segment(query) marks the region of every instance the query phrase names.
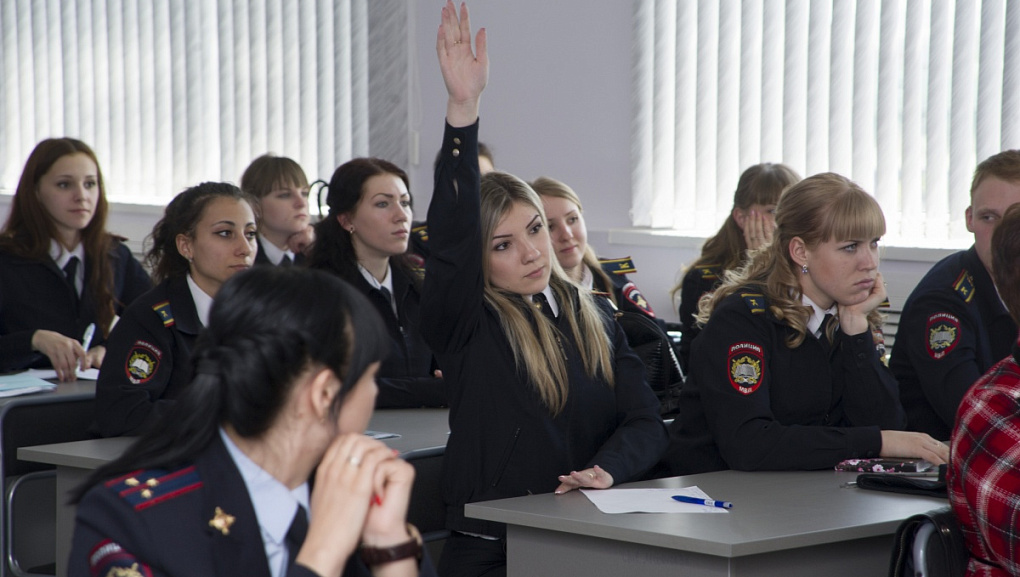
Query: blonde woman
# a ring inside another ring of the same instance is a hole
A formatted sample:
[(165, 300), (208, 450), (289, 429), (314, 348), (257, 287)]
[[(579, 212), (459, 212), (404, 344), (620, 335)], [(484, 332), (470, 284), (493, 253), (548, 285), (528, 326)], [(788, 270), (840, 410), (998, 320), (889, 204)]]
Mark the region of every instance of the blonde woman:
[(666, 442), (666, 432), (658, 413), (658, 401), (644, 381), (640, 360), (631, 352), (607, 305), (569, 282), (554, 258), (540, 199), (526, 183), (506, 173), (489, 173), (480, 184), (477, 146), (479, 98), (488, 78), (485, 31), (477, 33), (477, 59), (473, 53), (467, 10), (462, 7), (459, 18), (452, 2), (446, 4), (437, 44), (440, 64), (449, 94), (446, 130), (429, 213), (431, 255), (426, 272), (422, 301), (422, 330), (443, 368), (449, 392), (451, 432), (444, 459), (444, 499), (447, 505), (447, 526), (454, 532), (445, 545), (439, 573), (445, 576), (505, 574), (505, 525), (464, 517), (465, 503), (537, 493), (566, 492), (579, 487), (604, 488), (635, 478), (656, 462)]
[(704, 325), (701, 335), (693, 342), (690, 373), (683, 389), (680, 414), (671, 429), (671, 444), (663, 461), (673, 475), (690, 474), (725, 469), (750, 470), (791, 470), (831, 468), (841, 460), (858, 457), (920, 457), (939, 464), (948, 461), (948, 447), (925, 434), (900, 431), (907, 425), (895, 379), (881, 362), (874, 333), (881, 324), (877, 308), (887, 297), (879, 267), (878, 241), (885, 232), (885, 219), (876, 200), (847, 178), (831, 173), (812, 176), (787, 189), (778, 204), (772, 244), (754, 253), (744, 267), (730, 274), (709, 299), (703, 299), (698, 321)]

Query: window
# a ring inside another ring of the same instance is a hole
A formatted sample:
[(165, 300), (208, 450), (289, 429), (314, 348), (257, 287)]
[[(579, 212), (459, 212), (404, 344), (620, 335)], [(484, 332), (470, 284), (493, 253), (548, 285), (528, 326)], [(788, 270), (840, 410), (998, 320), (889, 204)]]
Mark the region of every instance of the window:
[(970, 179), (977, 162), (1003, 149), (1020, 147), (1020, 2), (1001, 0), (743, 0), (636, 0), (634, 24), (635, 52), (634, 89), (635, 97), (632, 216), (635, 226), (678, 229), (710, 235), (732, 207), (732, 194), (742, 169), (760, 162), (784, 162), (805, 176), (825, 171), (844, 173), (876, 196), (886, 213), (890, 243), (926, 246), (969, 244), (962, 213), (969, 204)]
[(88, 143), (98, 154), (110, 201), (163, 204), (186, 187), (205, 180), (238, 181), (243, 168), (255, 157), (269, 151), (295, 158), (312, 178), (331, 175), (338, 163), (368, 152), (369, 130), (368, 44), (368, 0), (228, 0), (194, 2), (186, 0), (63, 0), (59, 1), (5, 0), (0, 3), (0, 156), (0, 188), (13, 193), (26, 157), (39, 140), (53, 136), (74, 136)]

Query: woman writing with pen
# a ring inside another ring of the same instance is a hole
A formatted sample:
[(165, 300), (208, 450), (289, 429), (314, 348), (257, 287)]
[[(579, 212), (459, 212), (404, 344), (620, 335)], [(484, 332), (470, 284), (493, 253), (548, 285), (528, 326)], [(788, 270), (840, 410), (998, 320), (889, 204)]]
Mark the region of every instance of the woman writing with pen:
[(207, 323), (211, 304), (224, 282), (235, 274), (252, 266), (256, 250), (256, 220), (253, 200), (232, 184), (207, 182), (185, 190), (170, 202), (163, 217), (153, 229), (147, 260), (159, 284), (126, 310), (110, 336), (109, 350), (101, 370), (96, 392), (96, 428), (103, 437), (136, 434), (148, 425), (179, 396), (190, 381), (189, 359), (197, 335)]
[(365, 435), (376, 393), (374, 376), (388, 347), (384, 326), (365, 298), (344, 282), (326, 273), (298, 268), (264, 266), (237, 274), (221, 288), (191, 362), (194, 378), (175, 406), (116, 460), (97, 470), (76, 493), (78, 504), (68, 575), (75, 577), (102, 575), (304, 577), (405, 577), (434, 574), (416, 530), (406, 520), (415, 469), (380, 442)]
[[(151, 288), (151, 280), (120, 239), (105, 230), (108, 208), (102, 176), (95, 154), (84, 142), (70, 138), (42, 140), (30, 154), (16, 189), (9, 217), (0, 234), (0, 372), (52, 367), (61, 381), (75, 380), (76, 370), (101, 366), (106, 352), (105, 342), (114, 319), (131, 302)], [(90, 326), (94, 326), (89, 347), (80, 342)]]

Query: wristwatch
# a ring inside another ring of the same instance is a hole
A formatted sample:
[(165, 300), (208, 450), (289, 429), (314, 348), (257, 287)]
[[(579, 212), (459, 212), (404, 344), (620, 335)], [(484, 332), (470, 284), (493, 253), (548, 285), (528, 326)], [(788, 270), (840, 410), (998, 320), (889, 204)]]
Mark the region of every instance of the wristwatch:
[(360, 546), (360, 554), (364, 563), (370, 567), (405, 559), (413, 556), (420, 560), (422, 553), (423, 540), (419, 531), (412, 523), (406, 523), (407, 531), (411, 538), (407, 541), (390, 547), (372, 547), (364, 545)]

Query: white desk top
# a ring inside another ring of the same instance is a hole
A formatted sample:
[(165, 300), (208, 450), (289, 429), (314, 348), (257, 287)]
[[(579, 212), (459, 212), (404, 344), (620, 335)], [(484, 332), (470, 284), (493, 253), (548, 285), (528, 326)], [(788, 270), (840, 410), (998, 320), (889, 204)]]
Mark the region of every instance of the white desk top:
[(753, 472), (722, 471), (625, 485), (629, 487), (684, 487), (697, 485), (714, 499), (731, 501), (734, 505), (728, 514), (603, 514), (582, 494), (576, 491), (563, 495), (544, 494), (465, 505), (466, 516), (534, 528), (617, 540), (730, 558), (883, 535), (892, 535), (900, 521), (911, 515), (948, 505), (948, 500), (839, 487), (844, 482), (855, 480), (857, 473), (838, 473), (833, 471)]

